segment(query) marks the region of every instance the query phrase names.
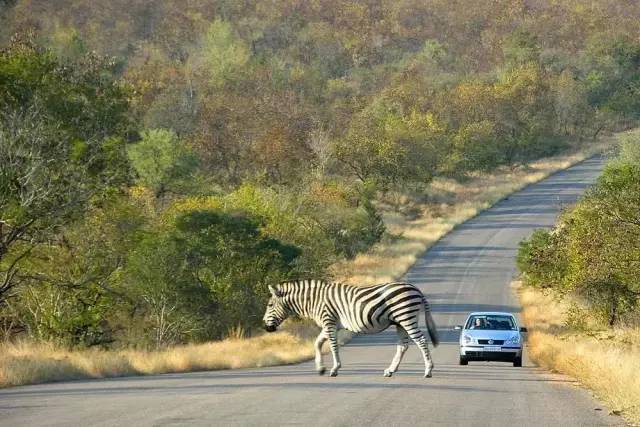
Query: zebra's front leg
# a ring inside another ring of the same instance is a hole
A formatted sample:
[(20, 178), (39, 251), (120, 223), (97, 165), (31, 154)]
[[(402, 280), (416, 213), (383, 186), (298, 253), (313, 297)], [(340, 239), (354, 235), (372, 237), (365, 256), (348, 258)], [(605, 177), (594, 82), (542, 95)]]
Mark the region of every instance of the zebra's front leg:
[(385, 369), (384, 374), (385, 377), (391, 377), (397, 370), (408, 347), (408, 343), (409, 339), (407, 332), (401, 327), (397, 325), (396, 329), (398, 337), (398, 341), (396, 349), (396, 353), (389, 367), (390, 368)]
[(324, 331), (321, 331), (317, 338), (315, 342), (315, 361), (316, 369), (319, 375), (325, 375), (326, 370), (323, 364), (322, 357), (322, 347), (324, 343), (327, 339), (327, 337)]
[(325, 332), (328, 338), (330, 343), (330, 347), (333, 359), (333, 366), (330, 372), (330, 376), (334, 377), (338, 375), (338, 370), (340, 369), (341, 365), (338, 348), (337, 330), (334, 326), (330, 326)]

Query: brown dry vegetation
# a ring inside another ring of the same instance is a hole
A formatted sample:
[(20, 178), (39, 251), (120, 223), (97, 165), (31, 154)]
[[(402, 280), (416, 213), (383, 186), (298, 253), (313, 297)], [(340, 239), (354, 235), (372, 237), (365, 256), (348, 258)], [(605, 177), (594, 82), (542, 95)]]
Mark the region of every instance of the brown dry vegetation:
[(534, 362), (547, 369), (572, 376), (595, 393), (614, 413), (622, 415), (635, 424), (640, 424), (640, 330), (636, 328), (601, 329), (589, 319), (583, 319), (584, 323), (578, 329), (571, 321), (571, 303), (565, 300), (560, 301), (551, 295), (532, 288), (520, 288), (518, 281), (514, 285), (518, 291), (523, 309), (522, 315), (525, 323), (529, 328), (528, 349), (529, 355)]
[[(175, 347), (160, 351), (134, 351), (68, 350), (49, 344), (27, 343), (11, 343), (0, 345), (0, 387), (85, 378), (95, 378), (267, 366), (294, 363), (309, 359), (313, 356), (312, 338), (316, 332), (315, 326), (307, 323), (291, 323), (285, 331), (245, 339), (231, 338), (224, 341)], [(501, 169), (491, 174), (479, 175), (462, 184), (451, 180), (437, 179), (428, 187), (427, 202), (419, 203), (414, 202), (412, 207), (418, 214), (416, 219), (411, 219), (394, 209), (384, 209), (384, 219), (390, 236), (366, 254), (335, 266), (333, 270), (336, 277), (348, 283), (368, 284), (397, 279), (413, 264), (419, 255), (456, 225), (463, 222), (507, 195), (554, 172), (576, 163), (611, 145), (611, 139), (604, 139), (598, 143), (571, 154), (547, 158), (517, 169)], [(399, 203), (410, 202), (400, 196)], [(347, 334), (342, 340), (348, 340)]]
[(101, 378), (134, 375), (142, 375), (271, 366), (300, 362), (313, 356), (313, 341), (310, 337), (298, 330), (265, 335), (248, 339), (229, 338), (223, 341), (173, 347), (165, 350), (152, 352), (131, 350), (119, 351), (91, 350), (79, 350), (69, 351), (47, 343), (5, 343), (0, 348), (0, 385), (7, 386), (86, 378)]

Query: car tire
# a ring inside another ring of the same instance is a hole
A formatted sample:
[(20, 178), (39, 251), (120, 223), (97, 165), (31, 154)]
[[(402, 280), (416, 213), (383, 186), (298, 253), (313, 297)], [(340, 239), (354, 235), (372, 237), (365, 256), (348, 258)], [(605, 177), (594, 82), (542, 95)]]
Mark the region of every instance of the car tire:
[(459, 361), (459, 365), (468, 365), (468, 361), (467, 358), (461, 355), (460, 354)]
[(515, 357), (513, 361), (513, 366), (516, 367), (522, 367), (522, 358), (520, 357)]

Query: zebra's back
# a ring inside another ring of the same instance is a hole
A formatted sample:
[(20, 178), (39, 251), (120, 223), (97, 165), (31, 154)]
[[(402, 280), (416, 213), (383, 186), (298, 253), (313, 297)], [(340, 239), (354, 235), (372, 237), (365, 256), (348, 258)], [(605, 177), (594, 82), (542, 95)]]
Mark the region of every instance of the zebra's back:
[(345, 285), (342, 298), (332, 298), (332, 302), (336, 305), (336, 312), (343, 327), (354, 332), (365, 333), (378, 333), (393, 324), (398, 324), (408, 319), (415, 318), (415, 326), (417, 326), (417, 315), (425, 304), (425, 300), (421, 291), (411, 284), (402, 282), (394, 282), (366, 287), (354, 287)]

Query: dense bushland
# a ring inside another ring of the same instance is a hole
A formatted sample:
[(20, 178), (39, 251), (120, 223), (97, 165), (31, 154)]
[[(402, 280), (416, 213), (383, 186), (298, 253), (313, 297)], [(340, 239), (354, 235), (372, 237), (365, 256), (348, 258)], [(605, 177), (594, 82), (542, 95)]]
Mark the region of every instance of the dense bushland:
[(636, 131), (623, 135), (620, 155), (610, 162), (594, 188), (573, 207), (562, 215), (556, 228), (551, 231), (537, 231), (532, 237), (521, 244), (518, 261), (526, 285), (550, 289), (563, 296), (570, 295), (580, 303), (573, 308), (570, 321), (585, 323), (587, 318), (596, 317), (604, 324), (611, 326), (638, 321), (638, 306), (640, 296), (640, 133)]
[(465, 178), (503, 166), (514, 166), (573, 147), (605, 131), (634, 125), (640, 116), (640, 49), (637, 5), (615, 0), (601, 2), (499, 1), (478, 7), (472, 1), (282, 1), (276, 2), (199, 0), (177, 3), (144, 0), (99, 4), (82, 0), (0, 2), (0, 222), (0, 312), (5, 337), (26, 336), (76, 346), (159, 346), (239, 335), (259, 325), (266, 283), (294, 276), (325, 276), (329, 265), (367, 250), (385, 235), (378, 201), (393, 191), (424, 197), (423, 187), (436, 177)]

